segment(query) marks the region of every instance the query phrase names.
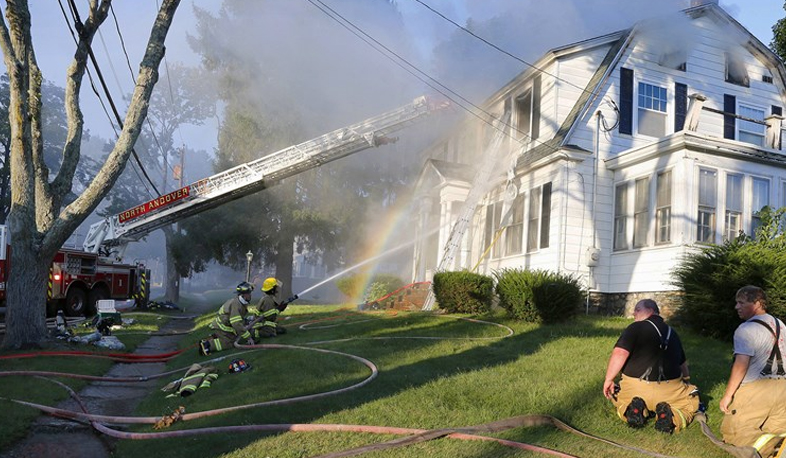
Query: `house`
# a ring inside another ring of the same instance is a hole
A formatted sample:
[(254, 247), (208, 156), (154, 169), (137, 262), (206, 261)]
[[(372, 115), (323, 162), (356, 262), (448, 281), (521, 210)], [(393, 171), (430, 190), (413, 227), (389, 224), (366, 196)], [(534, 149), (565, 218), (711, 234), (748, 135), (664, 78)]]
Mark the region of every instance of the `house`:
[[(618, 312), (642, 297), (654, 297), (663, 305), (674, 299), (671, 271), (683, 256), (703, 246), (736, 237), (741, 230), (751, 235), (759, 223), (757, 213), (763, 206), (786, 207), (786, 156), (781, 145), (781, 126), (786, 85), (786, 72), (782, 61), (715, 2), (695, 5), (672, 16), (641, 22), (629, 29), (553, 49), (485, 101), (482, 108), (498, 121), (468, 117), (449, 134), (429, 147), (417, 185), (418, 233), (413, 264), (413, 281), (430, 280), (435, 271), (468, 269), (487, 274), (502, 268), (548, 269), (578, 275), (591, 293), (587, 305)], [(451, 231), (463, 208), (471, 208), (465, 227)], [(497, 139), (505, 153), (497, 160), (488, 145)], [(486, 177), (483, 173), (483, 162), (495, 161)]]

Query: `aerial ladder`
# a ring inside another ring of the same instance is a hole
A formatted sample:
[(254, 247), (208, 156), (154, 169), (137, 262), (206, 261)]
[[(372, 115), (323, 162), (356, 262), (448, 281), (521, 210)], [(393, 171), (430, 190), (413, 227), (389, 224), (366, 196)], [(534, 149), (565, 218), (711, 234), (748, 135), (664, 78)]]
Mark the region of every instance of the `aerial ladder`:
[[(488, 150), (489, 154), (485, 155), (481, 166), (477, 171), (468, 194), (453, 225), (442, 251), (442, 256), (435, 272), (444, 272), (452, 266), (471, 221), (476, 211), (477, 206), (489, 190), (489, 183), (494, 183), (493, 176), (499, 172), (499, 164), (508, 153), (506, 149), (502, 147), (503, 140), (506, 135), (505, 126), (509, 124), (510, 112), (506, 111), (501, 119), (494, 121), (495, 134), (490, 143)], [(435, 301), (434, 290), (430, 289), (422, 310), (427, 311), (433, 310)]]
[(278, 151), (261, 158), (221, 172), (102, 220), (91, 226), (83, 244), (84, 251), (121, 260), (128, 243), (138, 240), (156, 229), (223, 204), (257, 192), (277, 183), (281, 180), (360, 151), (396, 141), (386, 135), (405, 127), (437, 111), (449, 107), (449, 101), (422, 96), (405, 106), (349, 126), (335, 130), (313, 139)]

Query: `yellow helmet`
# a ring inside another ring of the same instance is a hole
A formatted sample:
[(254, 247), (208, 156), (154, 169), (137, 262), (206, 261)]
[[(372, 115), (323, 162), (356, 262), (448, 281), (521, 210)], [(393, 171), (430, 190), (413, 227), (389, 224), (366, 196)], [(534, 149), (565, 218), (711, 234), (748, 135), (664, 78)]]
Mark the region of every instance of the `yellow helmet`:
[(281, 284), (276, 278), (270, 277), (266, 279), (265, 279), (263, 283), (261, 288), (263, 292), (267, 292), (271, 290), (275, 287), (280, 285)]

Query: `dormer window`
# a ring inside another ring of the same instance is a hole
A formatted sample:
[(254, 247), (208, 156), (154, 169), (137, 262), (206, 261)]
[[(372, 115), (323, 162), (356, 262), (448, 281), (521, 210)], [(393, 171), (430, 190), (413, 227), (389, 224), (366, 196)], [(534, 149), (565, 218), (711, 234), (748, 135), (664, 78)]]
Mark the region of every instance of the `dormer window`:
[(732, 53), (726, 53), (726, 74), (725, 81), (734, 84), (746, 87), (750, 87), (750, 79), (744, 62), (742, 58)]

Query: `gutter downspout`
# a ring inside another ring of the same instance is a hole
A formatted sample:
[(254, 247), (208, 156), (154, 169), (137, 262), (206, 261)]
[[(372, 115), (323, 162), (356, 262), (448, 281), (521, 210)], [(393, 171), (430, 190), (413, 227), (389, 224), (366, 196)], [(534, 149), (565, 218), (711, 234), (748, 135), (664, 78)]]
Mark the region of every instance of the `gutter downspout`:
[[(599, 109), (595, 114), (596, 118), (596, 128), (593, 140), (593, 153), (594, 157), (593, 164), (593, 179), (592, 202), (591, 211), (592, 243), (591, 252), (595, 253), (597, 249), (597, 217), (596, 213), (599, 159), (599, 139), (602, 113)], [(595, 278), (594, 271), (596, 263), (587, 258), (588, 272), (588, 278), (586, 307), (585, 314), (589, 315), (590, 294), (595, 285)], [(587, 256), (592, 256), (588, 252)]]

